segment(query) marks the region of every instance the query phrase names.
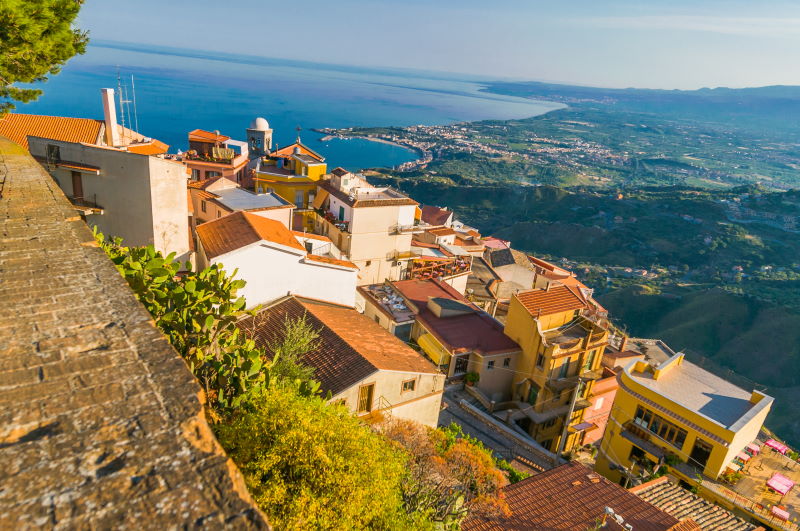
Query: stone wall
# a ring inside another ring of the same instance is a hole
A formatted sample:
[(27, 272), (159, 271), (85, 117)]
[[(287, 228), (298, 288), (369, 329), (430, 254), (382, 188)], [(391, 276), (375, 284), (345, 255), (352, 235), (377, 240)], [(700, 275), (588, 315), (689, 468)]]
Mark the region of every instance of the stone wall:
[(59, 189), (43, 169), (19, 147), (0, 138), (0, 425), (0, 529), (49, 528), (269, 528), (250, 498), (237, 468), (225, 455), (204, 418), (201, 390), (183, 361), (158, 330)]

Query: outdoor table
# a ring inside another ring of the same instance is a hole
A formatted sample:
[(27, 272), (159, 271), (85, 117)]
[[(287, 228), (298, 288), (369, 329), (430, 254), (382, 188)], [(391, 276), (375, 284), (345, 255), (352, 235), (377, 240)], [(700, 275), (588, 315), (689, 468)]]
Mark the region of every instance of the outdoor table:
[(754, 456), (760, 453), (760, 446), (754, 443), (749, 443), (745, 448), (745, 450), (749, 453)]
[(777, 506), (773, 506), (771, 509), (771, 513), (776, 517), (782, 520), (788, 520), (790, 516), (789, 512), (780, 508)]
[(788, 450), (787, 446), (773, 439), (769, 439), (764, 445), (767, 446), (784, 455)]

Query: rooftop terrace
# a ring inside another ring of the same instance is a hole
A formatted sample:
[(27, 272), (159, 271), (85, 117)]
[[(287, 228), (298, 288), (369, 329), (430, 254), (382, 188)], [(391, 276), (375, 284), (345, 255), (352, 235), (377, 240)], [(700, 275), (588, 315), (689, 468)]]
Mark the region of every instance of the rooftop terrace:
[(212, 193), (218, 196), (217, 200), (225, 206), (234, 211), (243, 210), (253, 210), (293, 206), (276, 194), (272, 193), (267, 193), (257, 194), (243, 188), (238, 187), (219, 190)]

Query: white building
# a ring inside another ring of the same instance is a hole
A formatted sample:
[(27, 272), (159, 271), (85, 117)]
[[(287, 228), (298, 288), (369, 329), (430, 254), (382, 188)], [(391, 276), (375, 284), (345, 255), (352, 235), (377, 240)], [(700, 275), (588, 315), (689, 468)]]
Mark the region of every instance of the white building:
[(0, 118), (0, 134), (29, 149), (32, 155), (43, 164), (90, 226), (94, 226), (106, 236), (122, 238), (125, 245), (135, 246), (152, 245), (165, 254), (174, 252), (181, 261), (190, 258), (188, 210), (186, 191), (187, 172), (183, 164), (163, 157), (169, 146), (116, 124), (113, 89), (103, 89), (104, 120), (13, 114)]
[(340, 259), (340, 253), (328, 238), (289, 230), (281, 222), (248, 212), (239, 211), (198, 226), (198, 266), (202, 268), (212, 264), (221, 264), (228, 273), (238, 270), (236, 277), (248, 283), (240, 293), (246, 298), (249, 307), (273, 301), (288, 294), (294, 294), (313, 299), (332, 302), (350, 307), (355, 305), (356, 282), (358, 267), (351, 262)]
[(271, 355), (270, 346), (281, 341), (285, 321), (306, 317), (307, 322), (319, 333), (319, 343), (316, 349), (304, 355), (301, 361), (315, 370), (314, 379), (320, 382), (322, 393), (331, 393), (331, 402), (341, 403), (359, 417), (378, 413), (415, 421), (431, 427), (437, 427), (445, 378), (430, 361), (384, 329), (371, 319), (351, 308), (297, 297), (286, 297), (238, 323), (240, 329)]

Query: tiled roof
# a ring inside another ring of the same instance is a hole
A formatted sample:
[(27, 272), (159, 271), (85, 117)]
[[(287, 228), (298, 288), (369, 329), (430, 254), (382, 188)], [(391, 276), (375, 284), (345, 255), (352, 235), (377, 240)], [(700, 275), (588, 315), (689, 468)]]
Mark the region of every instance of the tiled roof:
[(230, 137), (212, 132), (207, 131), (200, 129), (196, 129), (188, 133), (189, 141), (210, 142), (222, 143), (230, 140)]
[(342, 260), (329, 257), (311, 254), (306, 255), (306, 259), (311, 260), (317, 262), (329, 264), (336, 265), (349, 268), (358, 269), (358, 266), (351, 262), (346, 260)]
[(389, 370), (409, 372), (436, 373), (435, 367), (415, 351), (367, 317), (350, 308), (293, 297), (289, 297), (274, 305), (260, 310), (256, 316), (246, 318), (238, 323), (239, 328), (270, 354), (269, 346), (280, 339), (286, 318), (293, 319), (306, 315), (310, 324), (319, 334), (319, 347), (303, 357), (301, 361), (315, 369), (314, 378), (319, 381), (323, 392), (329, 391), (335, 395), (349, 388), (379, 370)]
[(422, 207), (421, 210), (422, 213), (421, 220), (431, 225), (445, 225), (453, 214), (453, 211), (447, 210), (434, 206), (427, 205)]
[[(325, 236), (312, 233), (305, 232), (297, 230), (293, 230), (292, 232), (295, 236), (305, 238), (321, 241), (328, 242), (332, 242), (329, 238)], [(303, 214), (298, 214), (301, 215)]]
[(100, 139), (103, 122), (99, 120), (82, 118), (60, 117), (11, 113), (0, 119), (0, 135), (8, 138), (28, 150), (28, 143), (27, 136), (33, 136), (68, 142), (78, 142), (96, 144)]
[[(426, 280), (412, 279), (392, 283), (393, 288), (405, 298), (413, 307), (417, 314), (417, 320), (451, 352), (475, 351), (481, 354), (488, 355), (517, 351), (521, 348), (504, 333), (502, 325), (467, 299), (456, 290), (447, 284), (436, 280)], [(457, 301), (475, 310), (471, 313), (439, 318), (427, 308), (429, 298), (434, 298)]]
[(281, 148), (274, 150), (270, 153), (270, 157), (283, 158), (290, 158), (294, 153), (295, 146), (300, 148), (300, 154), (309, 155), (321, 162), (324, 162), (324, 157), (310, 148), (299, 142), (296, 142)]
[(126, 147), (129, 152), (145, 155), (156, 155), (166, 153), (170, 146), (156, 139), (153, 139), (145, 143), (131, 144)]
[(667, 477), (662, 477), (630, 489), (630, 491), (646, 501), (677, 518), (682, 520), (691, 519), (707, 531), (750, 531), (756, 529), (756, 526), (744, 521), (723, 508), (669, 481)]
[[(465, 531), (524, 530), (569, 531), (584, 531), (595, 528), (598, 520), (604, 516), (606, 507), (610, 507), (637, 531), (700, 530), (699, 526), (675, 528), (680, 524), (678, 519), (650, 504), (616, 484), (576, 462), (571, 462), (502, 488), (512, 513), (509, 517), (493, 519), (478, 517), (468, 517), (460, 527)], [(621, 529), (610, 517), (606, 529)]]
[(457, 233), (453, 229), (446, 227), (439, 228), (435, 228), (429, 229), (426, 231), (436, 236), (443, 236), (454, 235)]
[(215, 183), (219, 180), (225, 178), (221, 176), (216, 176), (218, 177), (214, 177), (198, 181), (189, 181), (187, 185), (189, 188), (206, 190), (206, 188)]
[(544, 289), (538, 289), (524, 292), (520, 292), (514, 295), (518, 299), (525, 309), (535, 317), (563, 312), (583, 309), (587, 307), (583, 299), (567, 286), (560, 285)]
[(344, 203), (354, 208), (363, 207), (378, 207), (389, 206), (412, 205), (416, 206), (418, 203), (409, 197), (397, 193), (397, 197), (379, 197), (368, 199), (353, 199), (346, 193), (331, 185), (330, 181), (323, 181), (318, 186)]
[(209, 259), (219, 256), (253, 243), (263, 240), (294, 248), (305, 252), (305, 248), (298, 242), (292, 233), (280, 222), (243, 211), (238, 211), (221, 218), (197, 226), (197, 234)]

